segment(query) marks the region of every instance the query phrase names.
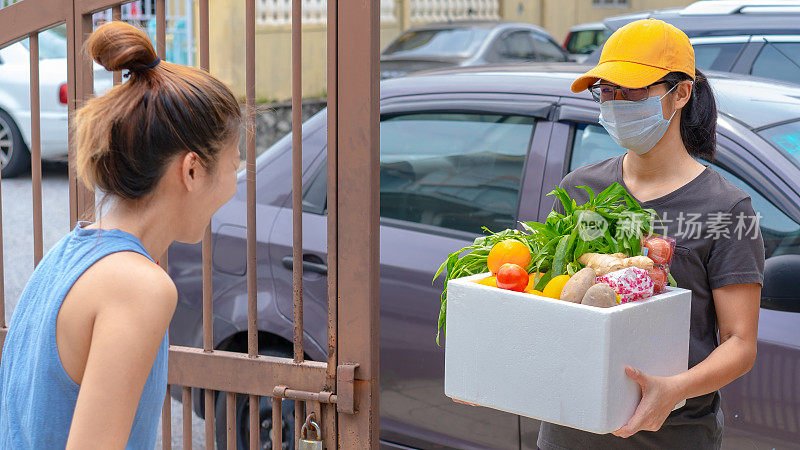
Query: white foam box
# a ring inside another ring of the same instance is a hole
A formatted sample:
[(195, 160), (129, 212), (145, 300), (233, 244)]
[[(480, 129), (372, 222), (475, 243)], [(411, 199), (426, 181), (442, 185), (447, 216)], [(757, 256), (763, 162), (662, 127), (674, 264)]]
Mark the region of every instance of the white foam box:
[(624, 368), (629, 365), (651, 375), (670, 376), (688, 370), (688, 361), (691, 290), (667, 287), (664, 293), (636, 302), (605, 308), (584, 305), (481, 285), (473, 282), (491, 275), (487, 273), (448, 281), (445, 353), (445, 394), (451, 398), (516, 414), (595, 433), (609, 433), (622, 427), (632, 416), (641, 398), (640, 386), (625, 375)]

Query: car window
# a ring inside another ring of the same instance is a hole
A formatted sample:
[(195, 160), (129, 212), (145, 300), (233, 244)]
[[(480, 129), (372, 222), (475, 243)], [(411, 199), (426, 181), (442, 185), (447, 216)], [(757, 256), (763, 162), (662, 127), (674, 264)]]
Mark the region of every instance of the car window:
[(577, 124), (570, 158), (569, 171), (572, 171), (580, 167), (616, 156), (625, 152), (625, 149), (620, 146), (613, 140), (602, 126), (591, 124)]
[(706, 44), (693, 44), (695, 55), (695, 64), (698, 69), (705, 70), (713, 70), (728, 71), (744, 45), (743, 43), (710, 43)]
[(583, 30), (579, 31), (571, 32), (566, 48), (570, 53), (579, 54), (590, 54), (600, 46), (605, 40), (605, 33), (601, 30)]
[(565, 61), (566, 57), (560, 47), (545, 36), (535, 33), (531, 33), (534, 50), (537, 60), (542, 61)]
[(800, 254), (800, 225), (788, 216), (743, 180), (715, 164), (709, 164), (729, 181), (746, 192), (750, 195), (753, 208), (759, 218), (759, 222), (765, 247), (765, 257), (787, 254)]
[(475, 28), (454, 28), (446, 29), (408, 31), (399, 37), (384, 50), (383, 55), (415, 57), (449, 55), (468, 56), (474, 53), (489, 33), (489, 29)]
[(496, 42), (497, 49), (496, 54), (502, 60), (531, 61), (536, 59), (536, 50), (533, 38), (530, 32), (526, 31), (517, 31), (506, 34)]
[[(67, 58), (67, 42), (64, 36), (66, 32), (66, 25), (61, 25), (55, 28), (46, 30), (39, 34), (39, 60)], [(28, 38), (20, 42), (28, 51), (30, 44)]]
[(757, 76), (776, 79), (796, 83), (800, 78), (800, 43), (788, 42), (779, 42), (775, 43), (767, 41), (754, 62), (751, 70), (751, 74)]
[(800, 121), (792, 121), (794, 122), (785, 123), (760, 130), (758, 133), (768, 141), (772, 145), (779, 150), (788, 154), (800, 167)]
[[(742, 179), (716, 164), (711, 164), (701, 159), (701, 163), (710, 165), (728, 180), (749, 194), (751, 198), (753, 208), (760, 216), (760, 225), (765, 245), (766, 257), (782, 254), (800, 254), (800, 225), (788, 216), (761, 194)], [(604, 160), (622, 153), (626, 151), (614, 142), (601, 125), (577, 125), (570, 159), (569, 170), (572, 171), (579, 167)]]
[[(493, 231), (515, 227), (523, 169), (534, 126), (534, 119), (530, 117), (494, 114), (419, 113), (389, 117), (382, 120), (380, 131), (381, 152), (380, 159), (380, 209), (382, 217), (479, 234), (484, 225)], [(304, 193), (304, 211), (316, 213), (320, 204), (324, 204), (327, 171), (324, 163)]]

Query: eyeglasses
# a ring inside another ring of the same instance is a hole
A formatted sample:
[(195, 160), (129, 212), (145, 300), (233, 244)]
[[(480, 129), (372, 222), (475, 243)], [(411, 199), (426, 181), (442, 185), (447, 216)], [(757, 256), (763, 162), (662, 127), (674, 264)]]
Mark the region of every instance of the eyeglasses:
[(621, 94), (622, 99), (630, 101), (640, 101), (649, 97), (649, 88), (659, 84), (668, 83), (665, 81), (659, 81), (643, 88), (628, 88), (604, 84), (598, 84), (594, 85), (589, 88), (594, 100), (600, 103), (616, 99), (616, 91), (619, 90)]

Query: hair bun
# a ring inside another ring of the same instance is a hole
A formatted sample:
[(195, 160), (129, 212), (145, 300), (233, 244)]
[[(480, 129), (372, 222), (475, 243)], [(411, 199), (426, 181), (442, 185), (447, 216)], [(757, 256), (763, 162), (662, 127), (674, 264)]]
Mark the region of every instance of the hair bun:
[(109, 71), (129, 70), (146, 66), (150, 64), (156, 59), (157, 55), (149, 38), (145, 32), (138, 28), (120, 21), (113, 21), (100, 26), (91, 34), (86, 43), (86, 48), (90, 56)]

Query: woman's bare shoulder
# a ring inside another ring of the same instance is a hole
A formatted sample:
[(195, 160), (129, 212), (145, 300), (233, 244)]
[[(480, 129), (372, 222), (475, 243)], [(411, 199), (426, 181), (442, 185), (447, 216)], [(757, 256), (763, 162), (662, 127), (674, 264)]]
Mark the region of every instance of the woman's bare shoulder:
[(73, 289), (90, 296), (95, 299), (98, 309), (115, 308), (135, 309), (142, 312), (171, 315), (177, 301), (177, 290), (169, 275), (160, 267), (144, 255), (135, 252), (125, 251), (110, 254), (99, 260), (86, 271), (76, 283)]

